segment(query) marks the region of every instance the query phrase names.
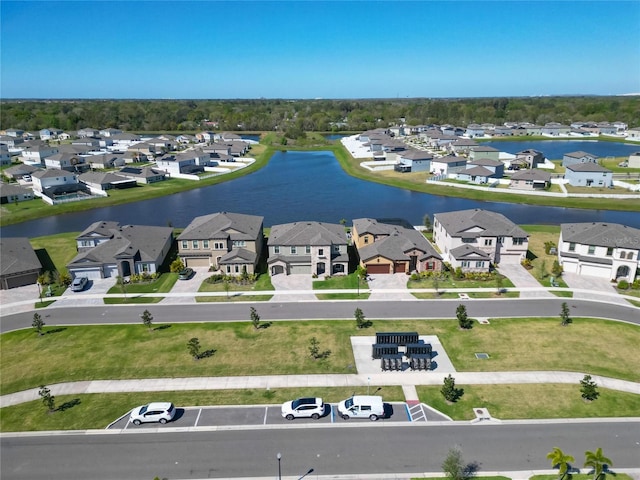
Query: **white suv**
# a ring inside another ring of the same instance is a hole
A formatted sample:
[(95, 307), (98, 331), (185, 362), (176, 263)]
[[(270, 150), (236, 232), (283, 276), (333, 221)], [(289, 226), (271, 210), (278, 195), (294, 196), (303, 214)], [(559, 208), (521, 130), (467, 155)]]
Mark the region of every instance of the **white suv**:
[(321, 398), (299, 398), (292, 401), (288, 401), (283, 404), (281, 410), (281, 415), (288, 420), (292, 420), (295, 418), (311, 417), (309, 418), (317, 419), (324, 415), (325, 409), (325, 405)]
[(146, 405), (140, 406), (133, 409), (130, 414), (130, 422), (136, 425), (140, 425), (141, 423), (158, 422), (164, 424), (172, 420), (175, 415), (176, 410), (174, 404), (167, 402), (156, 402)]

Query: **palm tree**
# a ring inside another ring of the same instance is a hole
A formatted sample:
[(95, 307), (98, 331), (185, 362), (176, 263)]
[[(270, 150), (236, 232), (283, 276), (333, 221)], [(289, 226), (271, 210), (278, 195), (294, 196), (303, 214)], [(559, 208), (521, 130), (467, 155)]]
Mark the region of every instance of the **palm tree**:
[(565, 455), (563, 451), (558, 447), (554, 447), (552, 451), (547, 454), (547, 457), (551, 462), (553, 468), (559, 467), (560, 480), (564, 479), (567, 474), (571, 468), (570, 463), (575, 461), (574, 457), (570, 455)]
[(612, 461), (607, 457), (603, 455), (601, 446), (595, 452), (587, 451), (585, 453), (585, 460), (584, 467), (588, 467), (593, 468), (594, 474), (594, 480), (599, 480), (602, 475), (603, 479), (606, 475), (607, 467), (612, 465)]

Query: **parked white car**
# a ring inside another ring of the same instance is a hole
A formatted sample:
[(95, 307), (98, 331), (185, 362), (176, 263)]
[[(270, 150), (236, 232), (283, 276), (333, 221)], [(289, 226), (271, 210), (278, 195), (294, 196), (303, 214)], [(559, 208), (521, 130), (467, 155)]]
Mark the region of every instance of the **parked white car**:
[(88, 278), (86, 277), (75, 277), (71, 285), (71, 290), (75, 292), (83, 291), (88, 284)]
[(175, 406), (169, 402), (155, 402), (149, 404), (137, 407), (132, 410), (130, 414), (130, 422), (136, 425), (143, 423), (159, 422), (159, 423), (164, 424), (170, 421), (174, 418), (176, 411)]
[(281, 415), (288, 420), (292, 420), (295, 418), (309, 418), (317, 419), (324, 415), (325, 411), (325, 405), (321, 398), (299, 398), (294, 400), (285, 402), (281, 408)]
[(367, 418), (374, 421), (385, 417), (384, 405), (381, 396), (356, 395), (340, 402), (337, 407), (338, 413), (344, 420), (348, 420), (350, 418)]

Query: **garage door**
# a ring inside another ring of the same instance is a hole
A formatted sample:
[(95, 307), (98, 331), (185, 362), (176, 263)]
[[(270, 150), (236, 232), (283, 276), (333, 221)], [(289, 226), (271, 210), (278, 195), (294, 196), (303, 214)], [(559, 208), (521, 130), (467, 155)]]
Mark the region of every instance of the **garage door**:
[(311, 265), (292, 265), (290, 269), (290, 274), (311, 274)]
[(101, 268), (94, 268), (92, 269), (75, 269), (70, 272), (73, 277), (86, 277), (91, 280), (98, 280), (102, 278)]
[(378, 265), (379, 264), (375, 264), (373, 265), (368, 265), (366, 266), (368, 275), (369, 274), (388, 274), (390, 273), (388, 264), (384, 264)]
[(117, 267), (118, 266), (113, 265), (111, 266), (105, 266), (105, 278), (115, 278), (120, 275), (119, 274)]
[(406, 270), (406, 264), (402, 262), (397, 262), (399, 263), (395, 263), (394, 268), (396, 273), (404, 273)]
[(208, 257), (204, 258), (190, 258), (186, 259), (186, 263), (185, 266), (188, 267), (208, 267), (210, 266)]
[(609, 279), (610, 267), (608, 266), (604, 266), (606, 267), (595, 265), (582, 265), (580, 272), (581, 276), (582, 275), (592, 276)]

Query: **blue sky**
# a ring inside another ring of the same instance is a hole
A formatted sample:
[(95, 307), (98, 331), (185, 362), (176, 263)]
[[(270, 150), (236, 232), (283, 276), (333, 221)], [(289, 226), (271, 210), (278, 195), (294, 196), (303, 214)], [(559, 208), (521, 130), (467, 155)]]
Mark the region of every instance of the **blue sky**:
[(623, 94), (640, 92), (640, 1), (406, 1), (278, 1), (153, 1), (47, 1), (1, 1), (0, 6), (0, 97), (5, 98), (367, 98), (512, 96), (575, 94)]

